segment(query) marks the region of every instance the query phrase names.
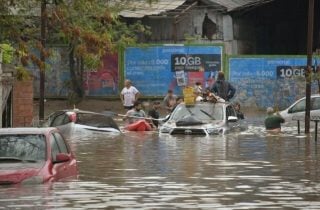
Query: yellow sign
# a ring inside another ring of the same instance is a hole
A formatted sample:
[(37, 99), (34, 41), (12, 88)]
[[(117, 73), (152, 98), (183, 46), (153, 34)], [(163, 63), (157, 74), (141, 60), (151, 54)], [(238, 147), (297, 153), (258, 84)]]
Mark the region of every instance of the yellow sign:
[(195, 100), (194, 89), (191, 87), (185, 87), (183, 90), (183, 95), (185, 104), (188, 105), (193, 105), (195, 104)]

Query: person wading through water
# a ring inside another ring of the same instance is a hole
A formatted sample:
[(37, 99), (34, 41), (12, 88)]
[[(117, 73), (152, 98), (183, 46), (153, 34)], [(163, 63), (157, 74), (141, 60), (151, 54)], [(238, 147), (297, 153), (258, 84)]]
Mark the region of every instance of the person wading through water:
[(211, 90), (214, 94), (222, 98), (226, 101), (229, 101), (234, 95), (236, 91), (236, 90), (229, 82), (225, 81), (225, 77), (223, 72), (220, 71), (218, 74), (217, 80), (213, 86)]
[(279, 114), (279, 113), (274, 114), (274, 109), (272, 107), (268, 107), (267, 110), (267, 116), (264, 121), (266, 130), (270, 132), (277, 133), (281, 132), (281, 123), (284, 123), (285, 121)]

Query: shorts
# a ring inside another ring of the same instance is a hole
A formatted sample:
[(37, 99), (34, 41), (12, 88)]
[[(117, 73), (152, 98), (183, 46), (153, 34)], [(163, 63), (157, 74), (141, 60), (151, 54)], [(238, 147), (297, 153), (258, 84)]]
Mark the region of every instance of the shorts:
[(124, 106), (125, 109), (128, 110), (132, 109), (134, 106)]

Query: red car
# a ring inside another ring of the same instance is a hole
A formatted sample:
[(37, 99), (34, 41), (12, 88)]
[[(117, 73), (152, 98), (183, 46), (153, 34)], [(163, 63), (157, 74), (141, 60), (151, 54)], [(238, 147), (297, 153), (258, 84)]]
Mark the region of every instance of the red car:
[(77, 163), (75, 158), (70, 149), (70, 147), (61, 134), (58, 129), (54, 128), (4, 128), (0, 130), (0, 184), (15, 184), (20, 183), (24, 184), (33, 183), (43, 183), (68, 178), (77, 178)]

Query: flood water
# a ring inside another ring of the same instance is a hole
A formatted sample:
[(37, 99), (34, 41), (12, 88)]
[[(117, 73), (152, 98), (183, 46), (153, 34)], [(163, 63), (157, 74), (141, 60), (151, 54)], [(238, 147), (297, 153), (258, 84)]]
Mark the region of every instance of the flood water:
[(139, 133), (129, 132), (114, 136), (97, 134), (89, 137), (79, 137), (70, 139), (78, 161), (79, 169), (79, 179), (70, 181), (39, 185), (17, 186), (0, 186), (0, 209), (219, 209), (320, 209), (320, 153), (319, 143), (315, 142), (313, 136), (297, 135), (297, 127), (285, 127), (283, 133), (279, 135), (266, 135), (261, 119), (254, 117), (247, 120), (249, 128), (244, 132), (222, 136), (204, 137), (181, 136), (177, 137), (161, 136), (157, 133)]

